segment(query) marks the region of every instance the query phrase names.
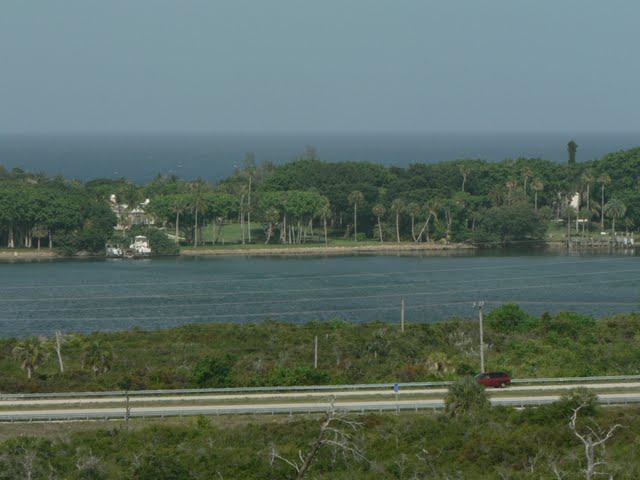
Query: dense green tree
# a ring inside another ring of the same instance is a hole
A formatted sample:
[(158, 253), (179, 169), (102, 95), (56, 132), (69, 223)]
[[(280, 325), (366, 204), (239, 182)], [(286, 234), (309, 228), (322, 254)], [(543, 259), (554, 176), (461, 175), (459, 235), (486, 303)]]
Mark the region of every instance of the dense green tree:
[(620, 199), (614, 198), (605, 204), (603, 210), (605, 215), (611, 218), (612, 222), (612, 234), (615, 234), (615, 228), (616, 220), (623, 218), (626, 212), (626, 206)]

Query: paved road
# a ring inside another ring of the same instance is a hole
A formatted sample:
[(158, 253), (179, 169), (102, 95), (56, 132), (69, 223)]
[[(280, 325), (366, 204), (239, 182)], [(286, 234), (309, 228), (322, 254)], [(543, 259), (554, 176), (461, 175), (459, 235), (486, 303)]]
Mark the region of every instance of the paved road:
[[(175, 402), (198, 402), (248, 400), (298, 399), (313, 398), (337, 398), (379, 396), (394, 396), (395, 392), (390, 389), (372, 389), (352, 391), (347, 390), (333, 391), (315, 391), (303, 392), (239, 394), (211, 394), (189, 395), (156, 395), (134, 396), (130, 397), (130, 403)], [(488, 394), (501, 394), (511, 392), (557, 391), (573, 389), (582, 387), (596, 390), (629, 389), (640, 389), (640, 382), (611, 382), (605, 383), (551, 384), (547, 385), (523, 385), (513, 386), (503, 389), (489, 389)], [(82, 398), (67, 397), (51, 399), (13, 399), (0, 401), (0, 407), (16, 407), (34, 405), (50, 406), (59, 405), (104, 404), (120, 403), (123, 399), (116, 397), (92, 397)], [(408, 388), (400, 390), (399, 396), (435, 395), (447, 393), (447, 388)]]
[[(142, 406), (132, 407), (130, 412), (131, 416), (165, 416), (211, 414), (321, 412), (329, 408), (329, 401), (305, 401), (290, 402), (265, 402), (222, 404)], [(92, 418), (122, 418), (124, 414), (124, 405), (104, 408), (89, 405), (84, 407), (45, 409), (21, 409), (0, 411), (0, 420), (54, 420)], [(433, 409), (442, 408), (444, 404), (443, 398), (429, 398), (424, 399), (374, 400), (340, 400), (334, 403), (336, 408), (352, 411), (409, 409)], [(506, 396), (494, 396), (490, 401), (495, 405), (511, 405), (515, 406), (536, 405), (555, 401), (560, 398), (560, 394), (548, 395), (508, 395), (509, 392), (523, 387), (513, 387), (512, 389), (500, 391)], [(631, 403), (640, 402), (640, 391), (629, 393), (600, 393), (597, 398), (604, 403)], [(583, 384), (589, 388), (611, 388), (611, 384)], [(282, 397), (282, 394), (263, 394), (265, 398), (271, 400)], [(536, 390), (552, 390), (558, 386), (546, 385)], [(634, 386), (638, 387), (637, 383), (615, 384), (626, 387)], [(324, 398), (329, 397), (331, 392), (324, 392)], [(75, 399), (69, 399), (68, 404), (73, 405)], [(437, 389), (425, 390), (431, 394)], [(179, 399), (185, 402), (185, 396)], [(114, 399), (108, 399), (113, 405)], [(358, 396), (363, 392), (357, 392)]]

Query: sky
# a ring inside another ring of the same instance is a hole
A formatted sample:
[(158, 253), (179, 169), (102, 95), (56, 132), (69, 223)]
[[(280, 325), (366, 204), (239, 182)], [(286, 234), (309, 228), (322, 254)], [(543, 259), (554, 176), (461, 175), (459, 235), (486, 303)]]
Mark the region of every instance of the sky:
[(636, 0), (365, 0), (107, 0), (2, 0), (0, 11), (0, 133), (103, 132), (365, 132), (640, 131), (640, 56), (637, 52), (640, 3)]

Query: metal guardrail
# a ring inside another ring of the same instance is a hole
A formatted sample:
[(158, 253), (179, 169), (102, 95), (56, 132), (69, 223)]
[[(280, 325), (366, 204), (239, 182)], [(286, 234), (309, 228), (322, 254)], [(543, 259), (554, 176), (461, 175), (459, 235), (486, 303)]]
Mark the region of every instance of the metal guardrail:
[[(221, 406), (217, 407), (204, 407), (199, 409), (171, 410), (165, 410), (161, 409), (138, 411), (132, 408), (127, 415), (131, 418), (158, 418), (207, 415), (205, 416), (236, 414), (248, 415), (253, 414), (303, 414), (322, 413), (327, 411), (327, 405), (301, 405), (297, 406), (281, 407), (260, 406), (241, 408), (237, 408)], [(66, 421), (125, 419), (125, 409), (121, 411), (101, 412), (69, 413), (61, 411), (60, 413), (32, 414), (10, 413), (0, 414), (0, 422)], [(368, 412), (403, 411), (438, 410), (444, 408), (444, 400), (431, 400), (427, 402), (398, 403), (392, 402), (347, 406), (341, 405), (334, 408), (339, 411), (364, 414)], [(556, 398), (525, 398), (516, 400), (495, 398), (490, 400), (493, 406), (508, 406), (518, 408), (523, 408), (529, 406), (539, 406), (555, 402)], [(640, 403), (640, 396), (628, 396), (630, 397), (601, 398), (597, 401), (604, 405), (615, 405), (636, 404)]]
[[(122, 391), (68, 392), (33, 393), (0, 394), (0, 400), (12, 400), (36, 398), (72, 398), (105, 397), (141, 396), (220, 393), (250, 393), (324, 391), (379, 389), (392, 389), (395, 383), (377, 383), (373, 384), (318, 385), (310, 386), (276, 386), (254, 387), (211, 388), (189, 389), (140, 390)], [(625, 381), (640, 380), (640, 375), (621, 375), (617, 376), (566, 377), (556, 378), (535, 378), (513, 379), (511, 383), (518, 384), (567, 383), (590, 381)], [(442, 387), (451, 385), (454, 381), (438, 381), (436, 382), (414, 382), (398, 383), (399, 388)]]

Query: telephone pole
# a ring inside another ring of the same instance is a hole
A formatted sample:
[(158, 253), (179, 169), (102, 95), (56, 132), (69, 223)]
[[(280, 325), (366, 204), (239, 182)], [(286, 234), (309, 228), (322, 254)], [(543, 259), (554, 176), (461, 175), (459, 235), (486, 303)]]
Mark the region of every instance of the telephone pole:
[(483, 329), (483, 307), (485, 303), (484, 301), (473, 302), (473, 307), (478, 309), (479, 321), (479, 326), (480, 348), (480, 373), (484, 373), (485, 370), (484, 365), (484, 352)]
[(314, 369), (317, 369), (318, 367), (318, 338), (317, 334), (314, 338)]

